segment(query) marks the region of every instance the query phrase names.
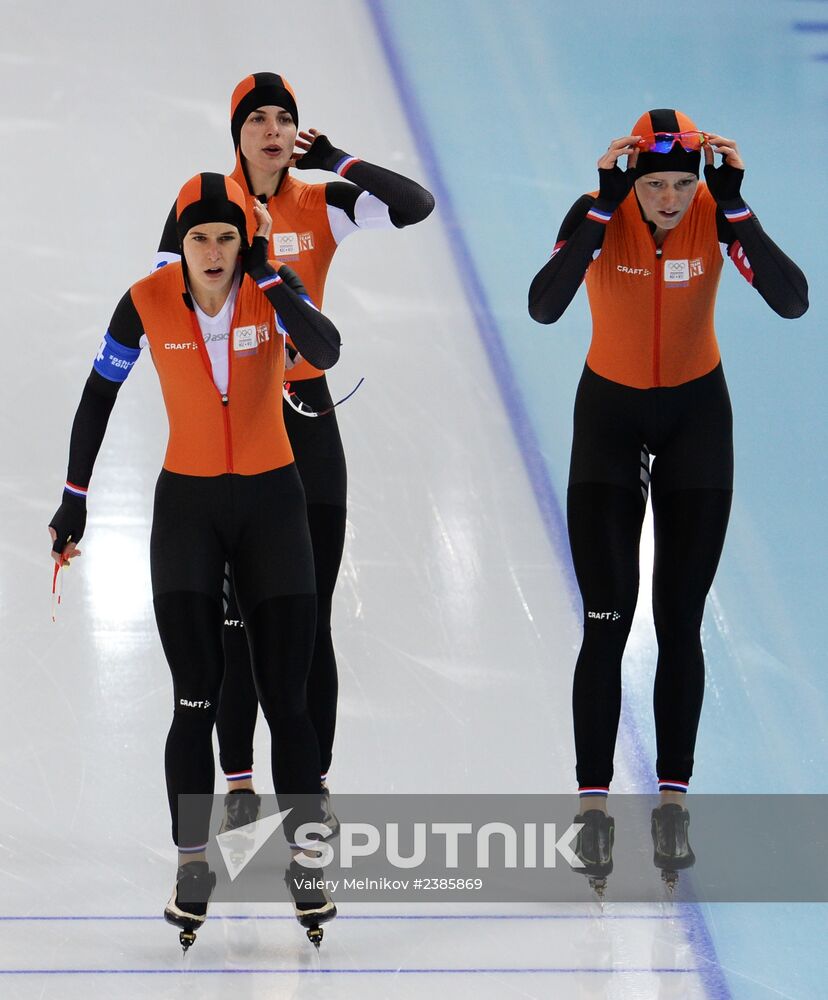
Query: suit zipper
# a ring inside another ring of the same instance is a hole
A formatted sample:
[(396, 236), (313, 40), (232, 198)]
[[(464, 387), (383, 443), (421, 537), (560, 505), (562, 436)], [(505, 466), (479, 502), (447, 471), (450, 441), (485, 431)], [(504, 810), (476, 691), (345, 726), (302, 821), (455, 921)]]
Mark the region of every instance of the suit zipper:
[(655, 252), (656, 259), (655, 270), (654, 321), (654, 329), (652, 363), (653, 364), (652, 377), (654, 386), (660, 386), (661, 336), (661, 301), (663, 286), (663, 264), (662, 255), (664, 250), (660, 247), (656, 247)]
[(228, 357), (228, 378), (227, 391), (222, 394), (215, 383), (210, 358), (195, 311), (191, 311), (191, 320), (198, 350), (202, 358), (206, 373), (213, 387), (219, 396), (223, 414), (225, 437), (225, 452), (227, 469), (227, 473), (233, 473), (234, 469), (233, 464), (232, 431), (229, 406), (230, 402), (229, 394), (232, 380), (233, 366), (233, 351), (231, 342), (233, 331), (237, 321), (241, 299), (241, 282), (240, 284), (233, 313), (230, 323), (227, 343)]

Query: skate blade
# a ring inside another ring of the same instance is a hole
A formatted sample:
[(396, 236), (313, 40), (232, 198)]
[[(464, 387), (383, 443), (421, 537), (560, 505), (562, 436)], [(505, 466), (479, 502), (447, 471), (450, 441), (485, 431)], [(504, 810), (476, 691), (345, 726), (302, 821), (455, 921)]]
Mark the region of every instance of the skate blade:
[(666, 869), (662, 869), (661, 873), (661, 877), (665, 887), (671, 899), (674, 895), (679, 881), (679, 875), (678, 871)]
[(589, 877), (589, 886), (598, 898), (598, 901), (603, 905), (605, 898), (607, 887), (607, 877)]
[(331, 904), (329, 909), (311, 914), (297, 915), (300, 925), (306, 929), (306, 935), (308, 939), (318, 952), (324, 936), (324, 931), (321, 925), (330, 921), (338, 914), (335, 905)]
[(200, 929), (204, 921), (198, 921), (186, 916), (179, 911), (175, 912), (165, 908), (164, 917), (166, 921), (179, 929), (179, 942), (182, 947), (185, 957), (188, 950), (196, 941), (196, 931)]
[(319, 926), (307, 927), (306, 933), (309, 941), (313, 944), (318, 952), (324, 936), (324, 931), (322, 927)]

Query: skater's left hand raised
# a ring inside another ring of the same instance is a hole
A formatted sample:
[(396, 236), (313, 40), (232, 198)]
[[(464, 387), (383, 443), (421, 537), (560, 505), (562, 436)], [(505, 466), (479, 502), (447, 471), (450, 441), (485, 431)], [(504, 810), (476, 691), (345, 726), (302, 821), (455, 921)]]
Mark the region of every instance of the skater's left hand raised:
[(311, 169), (334, 170), (338, 162), (349, 155), (344, 151), (334, 147), (326, 136), (315, 129), (309, 129), (298, 134), (295, 144), (300, 153), (295, 151), (292, 160), (292, 165), (299, 169)]
[[(744, 175), (744, 163), (735, 141), (713, 134), (706, 134), (706, 141), (703, 148), (705, 160), (704, 175), (709, 191), (719, 205), (725, 207), (739, 203), (742, 199), (741, 194), (741, 185)], [(722, 156), (722, 162), (717, 168), (714, 164), (714, 151)]]

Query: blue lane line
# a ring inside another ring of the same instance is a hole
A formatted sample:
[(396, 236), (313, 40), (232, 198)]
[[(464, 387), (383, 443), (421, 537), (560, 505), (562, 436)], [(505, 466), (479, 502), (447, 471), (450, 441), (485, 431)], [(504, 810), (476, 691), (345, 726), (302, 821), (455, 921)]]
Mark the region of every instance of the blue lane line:
[(214, 975), (294, 975), (298, 974), (355, 975), (376, 975), (493, 974), (589, 974), (602, 975), (633, 974), (637, 975), (660, 974), (697, 974), (699, 970), (692, 968), (610, 968), (552, 967), (520, 968), (502, 967), (480, 968), (402, 968), (346, 969), (323, 968), (315, 969), (305, 967), (297, 968), (228, 969), (224, 968), (204, 969), (36, 969), (0, 970), (0, 975)]
[[(432, 141), (427, 121), (421, 110), (417, 91), (411, 84), (383, 8), (383, 0), (365, 0), (412, 131), (431, 182), (463, 286), (528, 473), (548, 536), (566, 578), (573, 608), (580, 614), (581, 603), (570, 555), (564, 519), (532, 424), (524, 404), (521, 390), (461, 226)], [(717, 956), (714, 944), (699, 906), (689, 906), (683, 915), (689, 938), (703, 966), (702, 981), (709, 1000), (733, 1000)], [(652, 783), (652, 767), (643, 763), (648, 759), (638, 727), (628, 716), (622, 716), (622, 725), (629, 734), (635, 747), (633, 764), (643, 788)]]
[(443, 179), (428, 128), (414, 91), (408, 81), (380, 4), (374, 0), (366, 0), (392, 76), (396, 84), (413, 135), (417, 136), (417, 147), (423, 159), (456, 263), (458, 272), (506, 412), (519, 445), (519, 450), (537, 502), (547, 537), (564, 575), (573, 609), (580, 615), (581, 601), (572, 565), (565, 522), (531, 419), (525, 407), (519, 385), (485, 291), (478, 275), (447, 186)]
[(811, 33), (823, 33), (828, 32), (828, 21), (815, 21), (811, 22), (794, 22), (793, 29), (797, 31)]
[[(395, 915), (341, 915), (337, 915), (337, 923), (343, 921), (403, 921), (454, 920), (525, 921), (547, 921), (551, 920), (572, 921), (597, 919), (595, 914), (559, 915), (552, 914), (522, 915), (473, 914)], [(0, 916), (0, 921), (15, 922), (51, 921), (56, 922), (87, 921), (153, 921), (164, 922), (164, 915), (69, 915), (65, 916), (47, 915), (23, 915), (19, 916)], [(601, 920), (658, 921), (675, 919), (672, 915), (664, 914), (637, 915), (633, 914), (602, 914)], [(295, 921), (296, 917), (288, 915), (238, 915), (214, 914), (211, 920), (259, 920)]]

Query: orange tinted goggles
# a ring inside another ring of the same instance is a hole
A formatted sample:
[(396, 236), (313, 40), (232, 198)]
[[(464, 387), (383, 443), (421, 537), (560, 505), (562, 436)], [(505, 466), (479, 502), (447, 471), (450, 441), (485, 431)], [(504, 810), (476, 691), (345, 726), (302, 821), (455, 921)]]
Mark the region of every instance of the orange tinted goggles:
[(705, 133), (697, 131), (685, 131), (683, 132), (660, 132), (643, 136), (636, 144), (641, 150), (648, 152), (668, 153), (677, 142), (686, 151), (699, 151), (707, 141)]

